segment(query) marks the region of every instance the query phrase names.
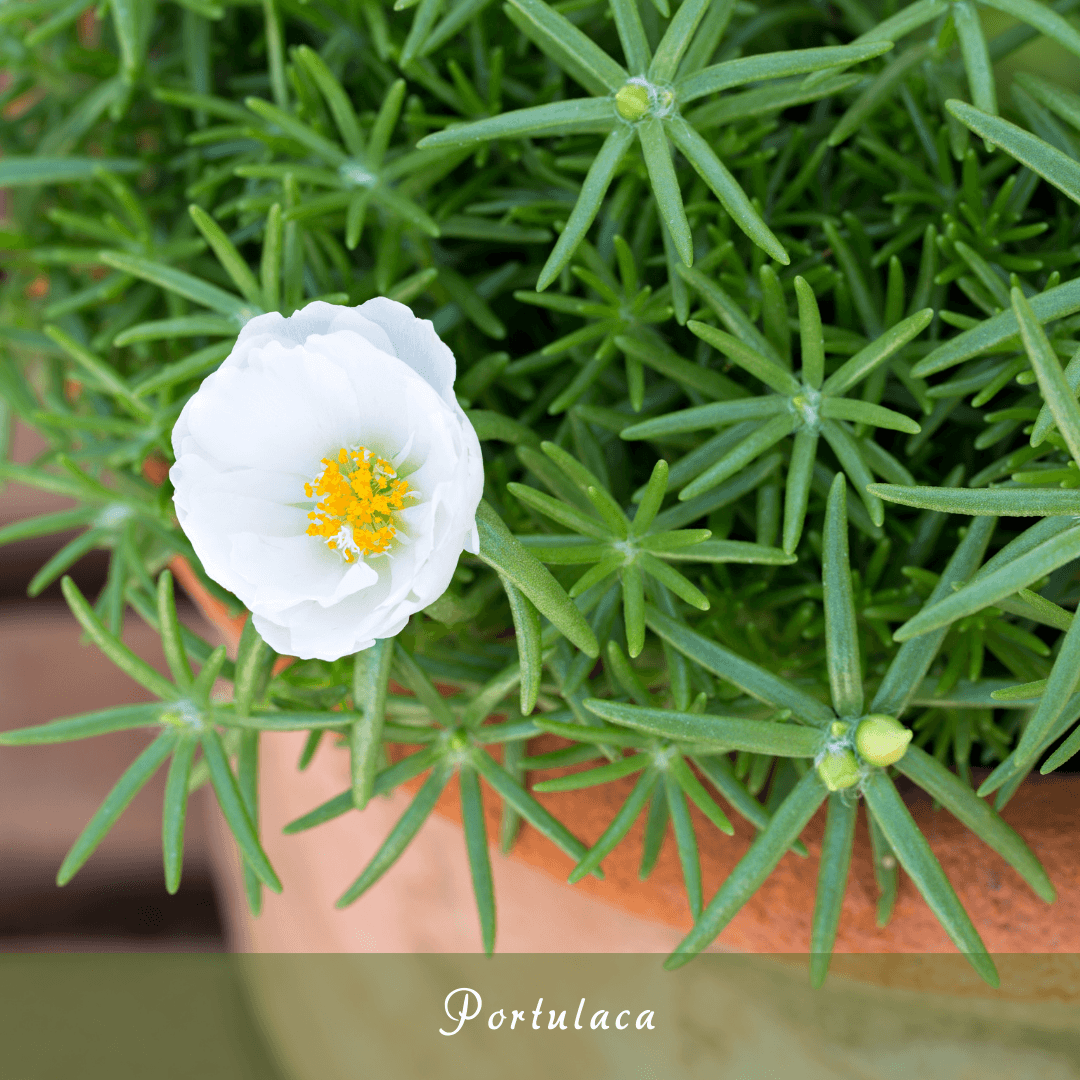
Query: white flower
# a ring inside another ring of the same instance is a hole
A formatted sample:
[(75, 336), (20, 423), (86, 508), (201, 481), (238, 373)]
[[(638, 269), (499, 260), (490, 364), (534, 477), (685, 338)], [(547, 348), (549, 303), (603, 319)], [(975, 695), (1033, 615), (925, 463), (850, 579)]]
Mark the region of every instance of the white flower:
[(170, 471), (178, 520), (210, 577), (237, 596), (251, 610), (257, 631), (278, 653), (329, 660), (358, 651), (402, 631), (410, 615), (436, 601), (447, 588), (462, 550), (479, 551), (475, 514), (483, 489), (483, 464), (477, 435), (454, 397), (455, 358), (427, 320), (417, 319), (403, 304), (379, 297), (353, 309), (314, 301), (287, 319), (274, 312), (247, 322), (229, 356), (186, 404), (171, 434), (176, 463)]

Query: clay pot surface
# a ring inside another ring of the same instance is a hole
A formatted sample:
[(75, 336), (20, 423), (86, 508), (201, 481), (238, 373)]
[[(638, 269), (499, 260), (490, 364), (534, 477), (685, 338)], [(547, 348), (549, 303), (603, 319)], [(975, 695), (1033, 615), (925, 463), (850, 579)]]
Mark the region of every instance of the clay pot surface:
[[(248, 930), (247, 948), (307, 951), (476, 951), (480, 944), (460, 822), (457, 784), (449, 784), (432, 816), (397, 865), (356, 904), (327, 918), (326, 912), (360, 872), (400, 816), (421, 779), (371, 803), (363, 814), (349, 814), (300, 835), (282, 836), (281, 827), (349, 787), (347, 754), (325, 741), (305, 773), (296, 771), (304, 734), (266, 736), (262, 741), (262, 832), (267, 851), (286, 887), (283, 897), (268, 896), (263, 915)], [(656, 868), (645, 882), (638, 878), (645, 815), (603, 863), (605, 879), (565, 884), (574, 861), (525, 824), (508, 859), (492, 851), (499, 920), (497, 949), (511, 952), (650, 952), (671, 950), (692, 925), (673, 837), (667, 836)], [(1059, 893), (1052, 907), (1040, 900), (1005, 861), (916, 788), (904, 793), (907, 803), (991, 953), (1080, 953), (1080, 864), (1075, 851), (1076, 808), (1080, 800), (1080, 774), (1063, 774), (1026, 781), (1002, 813), (1045, 866)], [(719, 951), (807, 953), (825, 818), (824, 806), (802, 833), (810, 858), (789, 853), (713, 945)], [(884, 928), (876, 927), (876, 890), (866, 823), (861, 814), (836, 947), (836, 953), (916, 954), (956, 951), (911, 881), (903, 873), (892, 921)], [(587, 790), (536, 796), (587, 845), (596, 841), (625, 800), (634, 778)], [(735, 836), (723, 836), (692, 806), (700, 850), (704, 895), (707, 901), (750, 846), (756, 831), (732, 812)], [(205, 593), (188, 567), (176, 565), (178, 579), (234, 648), (243, 624)], [(496, 836), (502, 804), (484, 787), (489, 836)], [(300, 904), (305, 916), (277, 925), (279, 904)], [(900, 965), (888, 977), (900, 985), (916, 985), (919, 977)], [(562, 744), (549, 735), (529, 744), (533, 753)], [(978, 984), (962, 976), (956, 989), (965, 994)]]

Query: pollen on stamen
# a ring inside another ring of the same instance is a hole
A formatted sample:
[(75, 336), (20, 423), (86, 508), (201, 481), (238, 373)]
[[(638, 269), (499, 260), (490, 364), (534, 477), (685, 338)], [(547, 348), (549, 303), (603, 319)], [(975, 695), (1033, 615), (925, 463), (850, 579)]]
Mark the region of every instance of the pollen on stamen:
[(329, 548), (339, 550), (348, 564), (365, 555), (381, 555), (389, 551), (397, 533), (392, 514), (404, 508), (406, 499), (419, 497), (406, 480), (399, 479), (394, 465), (361, 446), (352, 450), (341, 448), (335, 457), (322, 459), (323, 469), (311, 483), (305, 484), (305, 495), (319, 499), (315, 511), (309, 512), (308, 535), (324, 537)]

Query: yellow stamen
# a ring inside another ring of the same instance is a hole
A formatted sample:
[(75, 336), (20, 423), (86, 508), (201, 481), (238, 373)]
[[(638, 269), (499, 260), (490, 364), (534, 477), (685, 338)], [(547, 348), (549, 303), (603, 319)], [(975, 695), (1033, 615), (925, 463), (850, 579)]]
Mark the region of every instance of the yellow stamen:
[(306, 496), (319, 499), (314, 511), (309, 513), (308, 535), (325, 537), (328, 548), (340, 549), (344, 559), (348, 564), (365, 555), (381, 555), (388, 551), (396, 535), (393, 512), (404, 507), (406, 498), (418, 497), (406, 480), (397, 478), (396, 470), (390, 462), (376, 456), (362, 446), (354, 450), (339, 449), (336, 461), (331, 458), (322, 458), (323, 469), (315, 479), (304, 487)]

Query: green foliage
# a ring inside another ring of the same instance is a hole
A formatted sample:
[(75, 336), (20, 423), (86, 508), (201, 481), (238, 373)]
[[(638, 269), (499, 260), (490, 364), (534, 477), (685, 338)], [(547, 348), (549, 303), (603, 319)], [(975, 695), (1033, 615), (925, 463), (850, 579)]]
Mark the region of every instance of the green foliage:
[[(157, 732), (76, 840), (58, 875), (70, 880), (144, 783), (168, 760), (162, 831), (165, 887), (179, 888), (188, 793), (210, 782), (241, 852), (249, 906), (280, 885), (258, 836), (258, 745), (263, 731), (307, 731), (302, 769), (326, 736), (351, 757), (349, 788), (286, 827), (301, 833), (411, 782), (412, 801), (338, 904), (352, 903), (394, 863), (456, 778), (483, 947), (495, 948), (497, 919), (485, 794), (501, 803), (500, 850), (530, 827), (574, 859), (571, 881), (595, 873), (645, 814), (641, 878), (651, 875), (670, 827), (694, 927), (667, 963), (682, 964), (716, 939), (821, 810), (826, 824), (810, 940), (812, 982), (821, 984), (838, 931), (860, 803), (867, 815), (884, 926), (904, 872), (984, 979), (996, 981), (993, 962), (893, 782), (901, 774), (1002, 856), (1045, 902), (1055, 891), (1035, 856), (998, 813), (1028, 774), (1064, 767), (1080, 750), (1076, 568), (1080, 557), (1080, 90), (1023, 70), (1005, 87), (993, 65), (1039, 37), (1080, 55), (1074, 0), (920, 0), (903, 6), (856, 0), (832, 8), (741, 0), (398, 3), (114, 3), (99, 9), (60, 1), (5, 8), (0, 177), (8, 213), (0, 228), (0, 477), (72, 498), (76, 507), (0, 529), (0, 544), (80, 529), (34, 576), (35, 595), (95, 548), (109, 551), (108, 582), (92, 605), (66, 577), (64, 596), (92, 642), (158, 699), (1, 734), (3, 747), (72, 740), (139, 726)], [(315, 298), (351, 306), (381, 294), (411, 305), (455, 351), (458, 395), (483, 444), (486, 476), (478, 555), (463, 555), (449, 591), (394, 639), (341, 661), (280, 664), (248, 622), (235, 663), (178, 622), (168, 564), (180, 555), (233, 612), (240, 605), (206, 576), (172, 511), (170, 432), (184, 404), (255, 314), (294, 311)], [(578, 838), (561, 818), (560, 792), (623, 784), (622, 807), (599, 837)], [(729, 812), (754, 825), (756, 840), (712, 898), (703, 894), (700, 853), (732, 831)], [(866, 716), (896, 718), (913, 736), (901, 758), (862, 759), (855, 735)], [(120, 641), (129, 608), (159, 631), (171, 679), (150, 668)], [(49, 448), (29, 465), (7, 460), (13, 419), (37, 427)], [(1017, 24), (989, 39), (981, 8), (1007, 13)], [(210, 695), (216, 679), (233, 683), (232, 702)]]

